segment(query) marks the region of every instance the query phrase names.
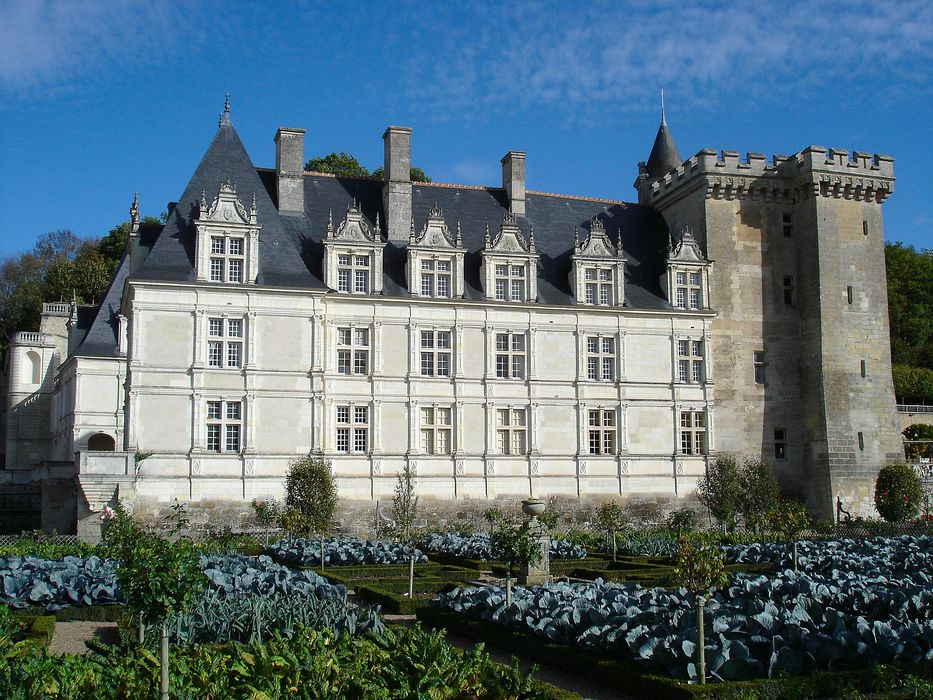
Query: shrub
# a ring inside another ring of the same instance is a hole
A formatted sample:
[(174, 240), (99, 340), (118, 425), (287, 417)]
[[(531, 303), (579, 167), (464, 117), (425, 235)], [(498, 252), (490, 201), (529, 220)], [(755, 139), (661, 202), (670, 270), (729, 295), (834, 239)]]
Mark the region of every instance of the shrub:
[(780, 533), (787, 541), (791, 542), (793, 551), (792, 560), (794, 569), (798, 569), (797, 550), (797, 539), (800, 533), (810, 525), (809, 517), (805, 506), (798, 502), (790, 500), (782, 500), (767, 513), (766, 519), (769, 527), (773, 532)]
[(668, 516), (665, 523), (666, 528), (676, 533), (680, 537), (697, 529), (698, 524), (696, 514), (688, 508), (683, 508), (672, 511)]
[(761, 459), (745, 459), (739, 477), (739, 486), (741, 493), (739, 507), (746, 525), (758, 533), (764, 522), (767, 511), (771, 508), (779, 496), (779, 487), (770, 465)]
[[(905, 451), (908, 459), (927, 458), (933, 457), (933, 425), (927, 424), (916, 424), (907, 427), (902, 433), (905, 444)], [(919, 443), (914, 441), (932, 441), (925, 443)]]
[(613, 502), (607, 502), (600, 505), (596, 510), (595, 515), (597, 524), (600, 530), (606, 534), (607, 549), (610, 543), (614, 561), (617, 556), (617, 534), (624, 530), (627, 524), (625, 514), (621, 506)]
[(722, 454), (717, 456), (713, 463), (708, 465), (706, 473), (697, 481), (697, 497), (708, 509), (712, 517), (726, 530), (734, 530), (737, 516), (740, 511), (742, 497), (740, 471), (734, 456)]
[(282, 527), (291, 534), (296, 535), (317, 534), (321, 544), (321, 567), (324, 568), (323, 553), (323, 538), (331, 529), (337, 501), (336, 487), (329, 462), (307, 456), (291, 460), (286, 478), (285, 491), (285, 509), (282, 516)]
[(916, 516), (919, 510), (923, 496), (923, 487), (919, 477), (912, 467), (904, 463), (892, 463), (881, 468), (875, 483), (875, 506), (880, 515), (888, 522), (902, 522)]
[(901, 364), (892, 364), (892, 374), (895, 394), (898, 402), (908, 404), (933, 404), (933, 370), (921, 367), (917, 367)]

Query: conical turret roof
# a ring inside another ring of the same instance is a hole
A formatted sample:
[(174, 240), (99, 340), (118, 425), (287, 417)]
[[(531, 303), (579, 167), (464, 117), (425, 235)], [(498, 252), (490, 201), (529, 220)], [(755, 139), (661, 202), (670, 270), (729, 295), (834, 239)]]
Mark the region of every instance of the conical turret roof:
[(646, 165), (646, 169), (650, 178), (658, 178), (683, 163), (666, 123), (662, 115), (662, 120)]

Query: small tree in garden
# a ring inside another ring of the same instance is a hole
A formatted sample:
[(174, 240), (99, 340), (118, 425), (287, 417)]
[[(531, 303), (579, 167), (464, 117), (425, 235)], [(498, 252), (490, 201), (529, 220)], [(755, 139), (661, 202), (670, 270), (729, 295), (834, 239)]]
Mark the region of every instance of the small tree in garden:
[(489, 525), (489, 533), (490, 539), (492, 539), (496, 526), (503, 518), (502, 512), (497, 507), (489, 507), (483, 511), (483, 517)]
[(506, 605), (511, 606), (513, 569), (524, 565), (533, 566), (540, 560), (541, 556), (540, 542), (536, 535), (531, 532), (526, 523), (517, 523), (501, 519), (496, 524), (491, 540), (492, 555), (505, 563), (507, 567), (506, 586)]
[(267, 501), (260, 501), (254, 498), (251, 503), (258, 522), (265, 530), (264, 541), (268, 545), (269, 539), (269, 534), (271, 529), (276, 525), (280, 523), (282, 512), (281, 506), (274, 498)]
[(600, 530), (606, 534), (606, 540), (607, 548), (611, 546), (613, 561), (617, 561), (617, 534), (626, 528), (627, 523), (624, 511), (620, 505), (614, 502), (607, 502), (600, 505), (596, 510), (596, 522)]
[(741, 489), (740, 472), (735, 458), (729, 455), (718, 455), (714, 461), (707, 466), (706, 472), (697, 482), (697, 497), (707, 508), (711, 516), (720, 524), (724, 531), (734, 530), (741, 503)]
[(697, 518), (695, 513), (688, 508), (681, 508), (671, 512), (668, 516), (665, 524), (668, 530), (675, 532), (678, 539), (697, 529)]
[(704, 609), (708, 594), (711, 588), (717, 588), (726, 584), (727, 580), (721, 551), (717, 546), (691, 542), (682, 538), (678, 543), (673, 577), (676, 584), (685, 588), (696, 596), (697, 603), (698, 659), (698, 675), (700, 684), (705, 684), (706, 669), (705, 656), (705, 642)]
[(409, 547), (409, 598), (413, 598), (414, 567), (416, 554), (414, 522), (417, 516), (418, 504), (418, 498), (415, 492), (414, 474), (410, 464), (406, 463), (402, 472), (399, 473), (393, 501), (392, 515), (394, 522), (395, 533), (402, 543)]
[(290, 461), (285, 486), (285, 508), (282, 518), (282, 527), (292, 534), (317, 534), (320, 545), (321, 569), (325, 567), (324, 552), (324, 537), (331, 529), (337, 502), (337, 492), (329, 461), (305, 456)]
[(799, 534), (809, 526), (810, 522), (808, 513), (805, 506), (797, 501), (783, 499), (767, 513), (766, 519), (769, 529), (781, 535), (784, 539), (792, 544), (792, 559), (794, 571), (798, 569), (797, 541)]
[(140, 616), (140, 644), (143, 640), (143, 625), (157, 625), (161, 626), (160, 647), (160, 699), (168, 700), (169, 686), (168, 632), (166, 623), (173, 613), (183, 613), (191, 601), (202, 589), (206, 581), (192, 543), (188, 538), (182, 538), (174, 543), (152, 534), (146, 533), (134, 526), (123, 542), (122, 557), (116, 573), (118, 584), (127, 601), (127, 608)]
[(884, 520), (894, 523), (906, 521), (916, 516), (922, 503), (923, 497), (923, 485), (919, 476), (910, 465), (903, 463), (892, 463), (881, 468), (875, 483), (875, 507)]
[(770, 465), (761, 459), (745, 459), (739, 477), (740, 498), (739, 507), (746, 525), (758, 534), (764, 522), (767, 513), (777, 500), (780, 494), (779, 487)]

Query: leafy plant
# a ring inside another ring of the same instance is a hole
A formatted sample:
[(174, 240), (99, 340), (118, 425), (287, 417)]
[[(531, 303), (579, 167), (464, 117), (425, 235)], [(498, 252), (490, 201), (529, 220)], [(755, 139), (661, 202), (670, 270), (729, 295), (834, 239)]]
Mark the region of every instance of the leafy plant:
[(409, 598), (414, 597), (414, 569), (417, 553), (415, 546), (415, 532), (414, 525), (418, 509), (418, 497), (415, 492), (414, 479), (414, 473), (410, 464), (407, 461), (399, 474), (393, 501), (392, 513), (396, 535), (409, 549)]
[(719, 454), (712, 463), (707, 465), (706, 473), (697, 481), (697, 497), (707, 508), (712, 517), (718, 522), (724, 531), (734, 530), (737, 516), (740, 512), (742, 499), (740, 471), (735, 458), (731, 455)]
[(930, 458), (933, 457), (933, 425), (927, 424), (914, 424), (906, 428), (902, 431), (902, 435), (905, 442), (905, 452), (908, 459)]
[(704, 609), (707, 595), (710, 589), (724, 585), (727, 581), (721, 552), (716, 548), (708, 545), (691, 543), (688, 539), (681, 539), (678, 544), (678, 549), (675, 560), (674, 580), (696, 596), (697, 608), (697, 623), (698, 639), (697, 646), (699, 683), (705, 684), (706, 674)]
[(184, 531), (188, 530), (190, 526), (190, 520), (187, 509), (187, 505), (176, 498), (170, 507), (170, 511), (163, 519), (163, 523), (166, 530), (166, 534), (171, 538), (177, 536)]
[(533, 566), (541, 559), (541, 546), (537, 535), (530, 530), (527, 523), (517, 523), (506, 520), (502, 520), (498, 523), (491, 539), (491, 550), (493, 555), (505, 563), (507, 568), (506, 586), (506, 605), (511, 605), (511, 583), (514, 567), (523, 565)]
[(324, 568), (324, 537), (330, 531), (337, 502), (337, 491), (329, 462), (308, 456), (290, 461), (285, 486), (285, 511), (283, 515), (283, 527), (292, 534), (317, 534), (321, 545), (321, 567)]
[(910, 465), (903, 463), (892, 463), (881, 468), (875, 483), (875, 506), (881, 516), (888, 522), (902, 522), (916, 516), (920, 508), (923, 497), (923, 486), (919, 476)]
[[(330, 538), (323, 540), (323, 555), (326, 566), (332, 567), (374, 564), (399, 564), (409, 562), (411, 552), (402, 544), (364, 540), (357, 538)], [(310, 566), (321, 563), (321, 540), (314, 541), (303, 538), (281, 540), (265, 550), (280, 561), (301, 566)], [(427, 561), (424, 554), (416, 549), (414, 554), (416, 563)]]
[(611, 544), (611, 551), (615, 562), (617, 558), (617, 535), (625, 529), (627, 524), (625, 514), (620, 505), (614, 502), (605, 502), (596, 509), (595, 516), (598, 527), (606, 535), (607, 547)]
[(780, 493), (779, 487), (770, 465), (762, 459), (749, 459), (744, 460), (739, 477), (739, 486), (741, 495), (739, 507), (746, 525), (752, 529), (757, 535), (760, 531), (768, 511), (779, 497)]
[[(467, 559), (480, 560), (490, 560), (494, 558), (492, 543), (490, 536), (483, 533), (464, 535), (457, 533), (430, 533), (421, 538), (420, 546), (427, 551), (449, 554)], [(550, 539), (549, 557), (555, 559), (582, 559), (586, 557), (586, 550), (580, 545), (568, 540), (562, 540)]]
[(696, 530), (698, 524), (696, 514), (690, 509), (685, 507), (671, 512), (666, 519), (665, 525), (667, 529), (674, 532), (678, 538), (683, 536)]
[(803, 504), (793, 500), (783, 499), (766, 514), (766, 522), (771, 530), (781, 535), (792, 544), (792, 559), (794, 571), (798, 569), (798, 550), (797, 541), (800, 533), (808, 527), (810, 523), (808, 512)]

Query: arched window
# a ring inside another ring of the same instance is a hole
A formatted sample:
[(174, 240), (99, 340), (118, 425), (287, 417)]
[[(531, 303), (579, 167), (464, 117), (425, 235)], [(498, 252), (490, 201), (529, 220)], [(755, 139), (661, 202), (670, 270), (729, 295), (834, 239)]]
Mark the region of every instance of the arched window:
[(30, 351), (26, 353), (26, 361), (23, 366), (23, 382), (30, 384), (41, 384), (41, 372), (42, 368), (40, 355), (34, 351)]
[(97, 433), (90, 437), (88, 441), (88, 451), (115, 451), (116, 447), (114, 438), (109, 435), (101, 433)]

